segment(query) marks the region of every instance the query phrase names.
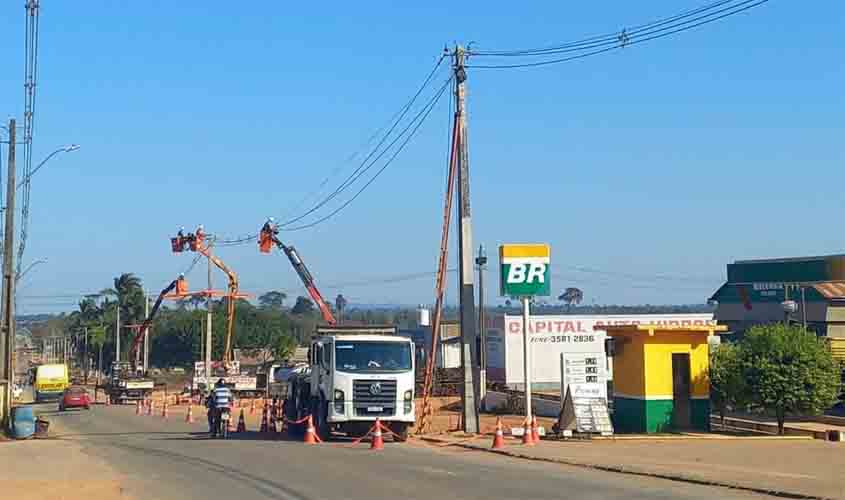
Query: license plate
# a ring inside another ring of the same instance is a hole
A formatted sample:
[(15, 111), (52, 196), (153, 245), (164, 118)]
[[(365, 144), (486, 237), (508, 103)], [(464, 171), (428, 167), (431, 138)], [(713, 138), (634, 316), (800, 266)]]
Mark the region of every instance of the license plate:
[(367, 407), (367, 411), (370, 412), (383, 412), (384, 410), (384, 408), (380, 406), (369, 406), (371, 407)]
[(222, 420), (226, 421), (230, 420), (230, 415), (228, 414), (223, 414), (221, 417)]

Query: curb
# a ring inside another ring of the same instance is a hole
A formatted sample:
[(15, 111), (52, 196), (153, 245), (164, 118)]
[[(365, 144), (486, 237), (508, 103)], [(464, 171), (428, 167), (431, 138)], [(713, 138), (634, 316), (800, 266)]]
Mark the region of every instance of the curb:
[(417, 439), (424, 441), (439, 444), (444, 447), (453, 446), (476, 451), (496, 454), (513, 458), (548, 463), (553, 463), (601, 471), (655, 478), (698, 485), (713, 486), (762, 494), (783, 498), (807, 500), (836, 500), (832, 498), (781, 490), (774, 490), (727, 482), (702, 479), (681, 475), (656, 472), (633, 468), (627, 468), (621, 465), (604, 465), (568, 459), (558, 459), (538, 457), (506, 450), (484, 448), (460, 442), (452, 442), (438, 438), (422, 436)]

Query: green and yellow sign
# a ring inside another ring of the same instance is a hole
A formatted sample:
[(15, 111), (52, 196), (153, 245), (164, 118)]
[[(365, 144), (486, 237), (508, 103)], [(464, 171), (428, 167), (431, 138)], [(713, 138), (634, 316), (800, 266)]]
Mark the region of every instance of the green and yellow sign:
[(550, 278), (550, 246), (546, 244), (504, 244), (499, 246), (499, 257), (501, 270), (500, 279), (500, 292), (502, 296), (518, 297), (533, 296), (547, 296), (551, 295)]

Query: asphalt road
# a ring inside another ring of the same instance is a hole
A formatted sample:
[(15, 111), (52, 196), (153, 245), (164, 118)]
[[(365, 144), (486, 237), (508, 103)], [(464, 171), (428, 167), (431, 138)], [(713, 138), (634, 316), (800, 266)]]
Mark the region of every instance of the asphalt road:
[(182, 422), (183, 410), (166, 421), (158, 417), (136, 416), (131, 406), (96, 406), (90, 411), (81, 410), (57, 413), (54, 405), (40, 405), (39, 411), (51, 421), (51, 435), (58, 439), (74, 441), (80, 445), (85, 455), (106, 463), (117, 471), (128, 497), (143, 499), (334, 499), (394, 500), (399, 499), (586, 499), (750, 499), (767, 497), (724, 489), (514, 459), (482, 452), (432, 447), (415, 441), (403, 444), (386, 443), (386, 449), (379, 452), (369, 451), (367, 443), (354, 446), (344, 443), (310, 446), (294, 441), (264, 439), (252, 432), (226, 441), (207, 439), (202, 421), (192, 425)]

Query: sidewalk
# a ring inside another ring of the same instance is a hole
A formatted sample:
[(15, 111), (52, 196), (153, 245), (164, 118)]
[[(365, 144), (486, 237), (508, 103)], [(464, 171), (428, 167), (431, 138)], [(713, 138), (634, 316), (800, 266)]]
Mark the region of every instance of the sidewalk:
[(32, 439), (23, 441), (0, 442), (0, 461), (3, 465), (0, 475), (3, 497), (18, 500), (36, 500), (51, 499), (74, 500), (101, 500), (119, 498), (129, 498), (121, 491), (119, 476), (105, 464), (98, 461), (83, 453), (79, 444), (70, 441)]
[[(679, 437), (629, 440), (557, 441), (544, 441), (533, 447), (522, 446), (516, 439), (507, 438), (505, 449), (494, 452), (519, 458), (588, 467), (615, 472), (644, 475), (744, 489), (794, 498), (822, 498), (845, 499), (845, 444), (806, 439), (766, 437), (732, 439), (728, 437), (719, 437), (712, 439)], [(427, 441), (479, 450), (490, 451), (491, 440), (489, 436), (470, 439), (452, 436), (423, 437)]]

